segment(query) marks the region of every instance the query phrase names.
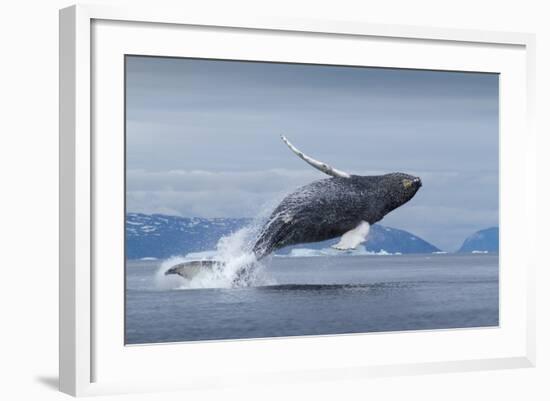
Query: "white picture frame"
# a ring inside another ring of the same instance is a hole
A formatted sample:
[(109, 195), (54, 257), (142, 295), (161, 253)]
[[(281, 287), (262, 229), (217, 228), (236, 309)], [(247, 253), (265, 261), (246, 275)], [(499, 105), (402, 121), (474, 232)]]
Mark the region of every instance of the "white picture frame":
[[(106, 6), (79, 5), (60, 10), (60, 390), (74, 396), (145, 391), (197, 389), (243, 384), (252, 381), (258, 384), (345, 378), (535, 366), (534, 313), (534, 282), (535, 260), (531, 257), (536, 214), (535, 204), (535, 135), (532, 125), (534, 74), (534, 36), (530, 34), (382, 25), (354, 22), (259, 18), (238, 20), (187, 14), (181, 10), (169, 11), (153, 8), (113, 8)], [(117, 270), (97, 272), (107, 259), (117, 266), (120, 255), (122, 229), (109, 227), (105, 222), (116, 221), (123, 210), (105, 208), (104, 200), (116, 197), (115, 205), (124, 196), (119, 174), (107, 176), (105, 171), (117, 170), (124, 157), (119, 136), (123, 120), (120, 115), (123, 72), (119, 67), (120, 54), (182, 55), (207, 56), (214, 50), (219, 58), (292, 61), (304, 56), (309, 62), (326, 63), (333, 56), (349, 64), (368, 65), (351, 49), (358, 43), (367, 43), (374, 57), (368, 64), (391, 67), (484, 71), (501, 73), (501, 253), (501, 326), (494, 328), (311, 337), (125, 347), (120, 337), (123, 316), (120, 309), (123, 293), (122, 278)], [(244, 44), (215, 49), (215, 42), (223, 37), (225, 44), (247, 39), (259, 34), (269, 50), (260, 55), (258, 49)], [(335, 38), (344, 46), (334, 47), (331, 54), (302, 54), (303, 47), (319, 39), (327, 46)], [(177, 35), (190, 35), (190, 28), (201, 47), (178, 48), (175, 43)], [(402, 58), (409, 48), (426, 56), (404, 64)], [(114, 134), (98, 141), (94, 134), (99, 130)], [(165, 370), (152, 372), (147, 366), (159, 366), (160, 361)], [(115, 244), (109, 251), (102, 247), (102, 240)], [(201, 367), (199, 356), (210, 361), (209, 367)], [(314, 357), (320, 348), (325, 352), (322, 361)], [(292, 363), (280, 354), (293, 355)], [(230, 366), (222, 361), (239, 359)], [(360, 349), (366, 352), (341, 352)], [(178, 375), (169, 375), (177, 367)]]

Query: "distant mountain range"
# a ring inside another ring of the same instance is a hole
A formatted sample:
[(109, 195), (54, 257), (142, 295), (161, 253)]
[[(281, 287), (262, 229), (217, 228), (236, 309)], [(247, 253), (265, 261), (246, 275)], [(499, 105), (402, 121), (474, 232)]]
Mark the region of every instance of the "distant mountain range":
[[(252, 219), (240, 218), (187, 218), (156, 214), (150, 215), (134, 213), (128, 213), (126, 220), (126, 255), (127, 259), (156, 258), (164, 258), (175, 255), (183, 255), (193, 252), (213, 250), (221, 237), (230, 234), (251, 223)], [(359, 247), (357, 252), (370, 253), (426, 253), (439, 252), (438, 248), (419, 237), (405, 231), (376, 224), (371, 229), (368, 240), (363, 247)], [(338, 239), (316, 243), (304, 244), (280, 249), (276, 253), (280, 255), (296, 255), (305, 250), (323, 250), (338, 242)]]
[(478, 231), (466, 238), (466, 239), (461, 247), (458, 252), (463, 253), (491, 253), (499, 251), (499, 227), (492, 227), (482, 230)]
[[(176, 255), (185, 255), (189, 253), (209, 251), (215, 249), (219, 239), (230, 234), (251, 223), (252, 219), (244, 218), (189, 218), (157, 214), (150, 215), (137, 213), (127, 213), (126, 218), (126, 259), (156, 258), (161, 259)], [(410, 232), (381, 225), (375, 224), (371, 228), (367, 241), (349, 254), (392, 254), (435, 253), (442, 252), (437, 247)], [(342, 252), (333, 250), (329, 247), (340, 240), (334, 239), (328, 241), (291, 246), (278, 250), (276, 254), (282, 256), (314, 256), (328, 254), (342, 254)], [(487, 244), (484, 248), (481, 238), (485, 238), (484, 230), (475, 234), (467, 239), (460, 252), (481, 251), (494, 252), (494, 243), (488, 240)], [(477, 234), (481, 235), (478, 242), (472, 242)], [(496, 248), (498, 251), (498, 228)], [(471, 239), (473, 249), (467, 242)]]
[(215, 249), (216, 244), (221, 237), (236, 231), (252, 221), (244, 218), (185, 218), (158, 214), (148, 215), (144, 214), (128, 213), (126, 217), (126, 259), (138, 259), (147, 257), (164, 258), (176, 255), (184, 255), (191, 252), (197, 252)]

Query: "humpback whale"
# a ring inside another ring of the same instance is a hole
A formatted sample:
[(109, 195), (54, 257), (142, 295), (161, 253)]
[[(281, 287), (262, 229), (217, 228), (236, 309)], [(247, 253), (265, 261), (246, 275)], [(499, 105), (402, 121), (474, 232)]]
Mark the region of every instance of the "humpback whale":
[[(286, 137), (280, 136), (283, 141), (293, 153), (313, 167), (331, 177), (318, 180), (299, 188), (285, 197), (275, 209), (261, 229), (252, 249), (256, 259), (260, 260), (278, 249), (292, 245), (315, 242), (341, 237), (340, 241), (332, 247), (339, 250), (348, 250), (353, 249), (366, 240), (371, 225), (379, 221), (387, 214), (411, 200), (422, 185), (421, 178), (412, 175), (396, 172), (381, 175), (365, 176), (349, 174), (307, 155), (297, 149)], [(211, 268), (218, 262), (214, 261), (192, 261), (179, 264), (167, 270), (164, 274), (177, 274), (186, 278), (192, 277), (200, 269)]]

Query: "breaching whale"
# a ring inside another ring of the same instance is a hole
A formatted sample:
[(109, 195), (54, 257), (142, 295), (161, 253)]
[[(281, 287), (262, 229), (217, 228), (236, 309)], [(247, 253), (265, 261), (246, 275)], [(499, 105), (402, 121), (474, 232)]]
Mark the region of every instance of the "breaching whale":
[[(310, 165), (332, 177), (319, 180), (299, 188), (285, 197), (275, 209), (261, 229), (252, 249), (256, 259), (260, 260), (276, 250), (287, 246), (321, 241), (341, 237), (340, 241), (332, 247), (339, 250), (348, 250), (353, 249), (366, 240), (371, 225), (379, 221), (387, 214), (411, 200), (422, 185), (421, 178), (407, 174), (396, 172), (382, 175), (368, 176), (352, 175), (332, 167), (326, 163), (316, 160), (300, 151), (283, 136), (281, 137), (285, 144), (299, 157)], [(192, 278), (200, 269), (211, 268), (218, 262), (213, 260), (185, 262), (172, 267), (164, 274), (177, 274), (186, 278)]]

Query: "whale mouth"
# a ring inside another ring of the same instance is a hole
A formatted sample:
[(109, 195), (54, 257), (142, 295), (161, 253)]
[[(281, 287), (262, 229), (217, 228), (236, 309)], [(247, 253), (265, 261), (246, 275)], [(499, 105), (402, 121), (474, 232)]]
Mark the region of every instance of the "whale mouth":
[(413, 179), (413, 183), (420, 188), (421, 186), (422, 188), (422, 182), (420, 178), (419, 177), (415, 177), (417, 178)]

